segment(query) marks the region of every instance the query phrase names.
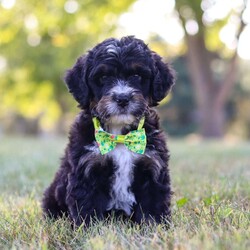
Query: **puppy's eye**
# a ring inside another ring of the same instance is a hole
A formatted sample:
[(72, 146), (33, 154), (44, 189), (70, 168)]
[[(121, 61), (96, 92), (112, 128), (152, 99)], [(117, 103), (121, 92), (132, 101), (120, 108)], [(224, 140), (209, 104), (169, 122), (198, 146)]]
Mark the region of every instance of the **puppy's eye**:
[(101, 85), (105, 85), (104, 84), (107, 80), (109, 76), (107, 75), (103, 75), (99, 77), (98, 81), (98, 85), (103, 86)]
[(132, 75), (128, 78), (134, 81), (140, 81), (141, 80), (141, 76), (137, 74), (134, 74)]
[(104, 75), (100, 77), (101, 82), (102, 81), (107, 80), (108, 76), (106, 75)]

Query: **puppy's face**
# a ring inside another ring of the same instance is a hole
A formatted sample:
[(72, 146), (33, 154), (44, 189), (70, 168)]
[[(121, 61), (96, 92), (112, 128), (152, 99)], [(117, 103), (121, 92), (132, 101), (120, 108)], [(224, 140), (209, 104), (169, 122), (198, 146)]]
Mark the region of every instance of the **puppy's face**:
[(146, 111), (149, 106), (154, 106), (166, 96), (174, 81), (173, 73), (167, 64), (163, 63), (160, 56), (153, 52), (140, 40), (133, 37), (125, 37), (120, 40), (112, 39), (106, 40), (95, 47), (86, 55), (79, 58), (73, 68), (68, 71), (65, 80), (70, 91), (83, 109), (89, 109), (103, 121), (120, 122), (129, 124), (136, 118), (140, 118)]

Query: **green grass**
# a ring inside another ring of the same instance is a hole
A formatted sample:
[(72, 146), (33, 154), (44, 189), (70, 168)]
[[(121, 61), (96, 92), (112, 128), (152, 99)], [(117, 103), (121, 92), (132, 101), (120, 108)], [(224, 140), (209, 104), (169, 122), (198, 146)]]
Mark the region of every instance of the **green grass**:
[(171, 153), (170, 165), (173, 189), (175, 193), (172, 202), (173, 217), (170, 229), (166, 230), (163, 225), (152, 225), (132, 226), (121, 221), (116, 221), (96, 222), (88, 230), (81, 228), (72, 230), (68, 220), (62, 219), (55, 222), (43, 220), (41, 213), (40, 202), (44, 188), (50, 183), (57, 168), (66, 143), (66, 139), (54, 138), (49, 139), (19, 138), (2, 137), (0, 147), (0, 249), (135, 249), (203, 249), (250, 249), (250, 153), (250, 143), (227, 144), (223, 142), (202, 142), (194, 144), (181, 140), (169, 140), (169, 146)]

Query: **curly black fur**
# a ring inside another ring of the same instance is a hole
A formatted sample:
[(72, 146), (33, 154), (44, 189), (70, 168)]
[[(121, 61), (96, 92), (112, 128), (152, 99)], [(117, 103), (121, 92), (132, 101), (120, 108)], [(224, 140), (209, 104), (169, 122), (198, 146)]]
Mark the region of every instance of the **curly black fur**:
[[(69, 142), (59, 169), (52, 183), (45, 191), (42, 205), (44, 213), (54, 219), (66, 214), (77, 226), (82, 223), (89, 224), (91, 217), (101, 219), (105, 218), (111, 213), (119, 215), (124, 214), (134, 222), (140, 223), (146, 221), (154, 220), (159, 223), (163, 217), (170, 218), (171, 187), (168, 167), (169, 153), (166, 146), (166, 137), (159, 127), (159, 119), (157, 114), (151, 107), (155, 105), (166, 96), (174, 81), (173, 73), (167, 64), (163, 63), (159, 55), (153, 52), (140, 40), (133, 37), (125, 37), (120, 40), (110, 38), (99, 44), (85, 55), (79, 58), (73, 68), (67, 72), (65, 80), (68, 87), (82, 110), (76, 119), (70, 131)], [(120, 133), (125, 134), (132, 130), (136, 129), (139, 119), (145, 115), (145, 122), (144, 126), (147, 137), (147, 147), (144, 155), (136, 155), (121, 147), (106, 155), (101, 155), (95, 141), (92, 119), (93, 114), (100, 119), (103, 128), (111, 132), (115, 121), (120, 129)], [(130, 168), (126, 177), (130, 183), (123, 192), (136, 200), (132, 203), (127, 204), (119, 205), (122, 199), (114, 188), (115, 179), (120, 178), (117, 172), (120, 167)], [(125, 152), (130, 158), (129, 165), (119, 166), (116, 155)], [(126, 107), (117, 105), (115, 98), (121, 94), (129, 96), (129, 103)], [(116, 204), (110, 208), (112, 198)]]

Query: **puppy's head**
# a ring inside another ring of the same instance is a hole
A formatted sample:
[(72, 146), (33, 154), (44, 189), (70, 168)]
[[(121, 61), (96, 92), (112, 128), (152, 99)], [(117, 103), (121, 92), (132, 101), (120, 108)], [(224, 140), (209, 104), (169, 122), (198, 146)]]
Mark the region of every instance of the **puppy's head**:
[(130, 123), (136, 118), (140, 118), (146, 111), (149, 106), (155, 106), (166, 96), (174, 82), (174, 77), (173, 72), (168, 64), (164, 63), (159, 55), (149, 49), (143, 41), (130, 36), (119, 40), (111, 38), (104, 41), (96, 46), (85, 55), (79, 58), (74, 66), (67, 73), (65, 79), (68, 88), (82, 109), (89, 109), (103, 120), (120, 120), (124, 123)]

